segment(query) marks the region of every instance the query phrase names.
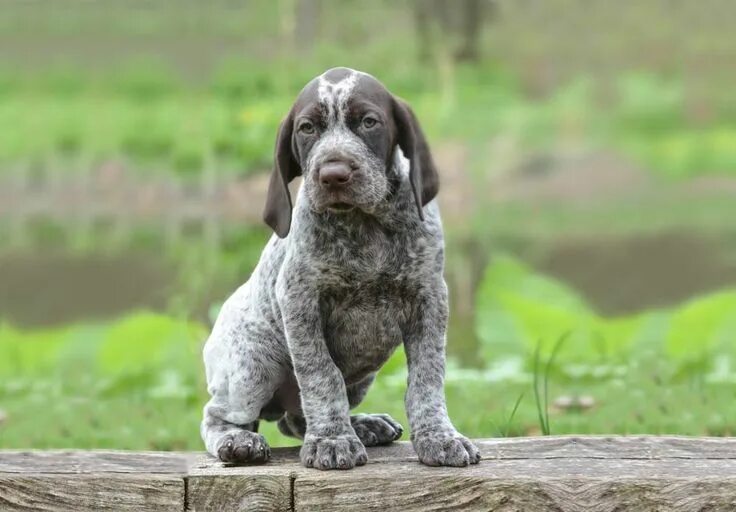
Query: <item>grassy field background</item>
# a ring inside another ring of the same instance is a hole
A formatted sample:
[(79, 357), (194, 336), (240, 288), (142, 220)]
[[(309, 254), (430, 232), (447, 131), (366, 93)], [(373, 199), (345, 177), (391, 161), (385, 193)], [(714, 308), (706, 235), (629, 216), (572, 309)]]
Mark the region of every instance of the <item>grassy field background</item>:
[[(457, 428), (474, 437), (580, 433), (735, 435), (736, 391), (736, 102), (732, 93), (736, 47), (730, 33), (736, 10), (726, 2), (544, 2), (484, 1), (476, 57), (463, 59), (456, 52), (464, 37), (461, 6), (447, 14), (442, 2), (281, 1), (259, 2), (3, 2), (0, 37), (0, 448), (58, 448), (201, 449), (197, 425), (206, 396), (200, 349), (220, 304), (250, 273), (270, 233), (258, 221), (277, 125), (303, 84), (331, 66), (346, 65), (370, 72), (414, 106), (442, 170), (442, 206), (447, 239), (447, 276), (452, 304), (447, 383), (448, 406)], [(406, 372), (401, 350), (381, 372), (360, 411), (388, 412), (405, 424), (403, 406)], [(263, 428), (272, 445), (294, 444), (267, 424)], [(417, 15), (434, 11), (422, 36)]]

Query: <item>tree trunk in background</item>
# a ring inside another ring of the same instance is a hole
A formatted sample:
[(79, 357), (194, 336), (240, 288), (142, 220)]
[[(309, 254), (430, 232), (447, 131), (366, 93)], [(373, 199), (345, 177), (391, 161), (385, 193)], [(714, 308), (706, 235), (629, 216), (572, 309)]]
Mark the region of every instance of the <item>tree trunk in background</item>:
[(452, 16), (453, 10), (457, 8), (459, 2), (451, 0), (433, 0), (431, 7), (431, 11), (438, 23), (443, 33), (447, 35), (451, 34), (453, 31), (454, 21)]
[(309, 53), (313, 48), (318, 34), (322, 9), (322, 0), (297, 0), (296, 7), (296, 20), (294, 33), (296, 49), (303, 53)]
[(426, 0), (414, 0), (412, 4), (417, 39), (418, 43), (417, 47), (419, 61), (426, 63), (431, 61), (432, 56), (431, 45), (432, 41), (431, 32), (431, 17)]
[(452, 344), (454, 354), (464, 367), (479, 367), (479, 340), (476, 333), (476, 295), (486, 267), (489, 261), (489, 248), (474, 238), (464, 236), (453, 240), (454, 247), (448, 250), (445, 272), (450, 295), (450, 303), (453, 305), (448, 327), (448, 343)]
[(462, 13), (461, 11), (462, 19), (460, 25), (460, 42), (460, 48), (456, 51), (455, 56), (456, 61), (470, 61), (474, 62), (478, 60), (479, 56), (479, 46), (481, 30), (483, 19), (483, 0), (464, 0), (461, 5)]
[(489, 0), (414, 0), (412, 4), (418, 43), (418, 52), (420, 60), (425, 62), (431, 60), (432, 54), (443, 50), (451, 55), (454, 62), (469, 61), (477, 61), (480, 56), (480, 42), (484, 19), (486, 14), (495, 12), (495, 4)]

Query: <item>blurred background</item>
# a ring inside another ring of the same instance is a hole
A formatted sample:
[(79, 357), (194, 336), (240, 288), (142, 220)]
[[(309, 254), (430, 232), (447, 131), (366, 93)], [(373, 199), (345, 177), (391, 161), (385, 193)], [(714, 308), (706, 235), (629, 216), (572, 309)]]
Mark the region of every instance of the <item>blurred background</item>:
[[(447, 386), (450, 413), (459, 429), (474, 437), (578, 433), (660, 433), (728, 435), (736, 434), (736, 79), (736, 5), (726, 0), (652, 0), (609, 2), (602, 0), (421, 0), (361, 2), (357, 0), (195, 1), (0, 0), (0, 448), (57, 447), (201, 450), (197, 425), (206, 396), (200, 349), (220, 304), (250, 273), (270, 233), (260, 219), (277, 126), (304, 83), (330, 67), (344, 65), (372, 73), (412, 105), (430, 139), (443, 178), (440, 198), (447, 238), (446, 274), (452, 303)], [(400, 350), (383, 370), (360, 411), (388, 412), (403, 422), (404, 361)], [(292, 444), (268, 425), (262, 428), (273, 445)]]

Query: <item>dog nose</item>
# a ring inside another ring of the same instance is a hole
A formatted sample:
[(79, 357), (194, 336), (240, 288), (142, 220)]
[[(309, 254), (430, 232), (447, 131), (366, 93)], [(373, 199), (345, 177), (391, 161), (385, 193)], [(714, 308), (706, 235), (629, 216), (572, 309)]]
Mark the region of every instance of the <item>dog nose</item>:
[(319, 175), (320, 184), (324, 187), (333, 188), (341, 187), (347, 184), (352, 178), (351, 166), (348, 162), (336, 161), (325, 162), (320, 168)]

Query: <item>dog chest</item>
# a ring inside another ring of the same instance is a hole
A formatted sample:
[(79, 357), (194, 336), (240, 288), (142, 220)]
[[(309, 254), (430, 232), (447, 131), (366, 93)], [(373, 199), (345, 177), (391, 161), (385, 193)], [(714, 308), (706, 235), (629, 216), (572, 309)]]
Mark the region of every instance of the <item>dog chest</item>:
[(369, 285), (363, 285), (337, 293), (324, 295), (321, 302), (324, 335), (329, 350), (335, 363), (341, 370), (349, 383), (379, 369), (395, 349), (402, 341), (402, 333), (409, 309), (409, 303), (398, 287)]

